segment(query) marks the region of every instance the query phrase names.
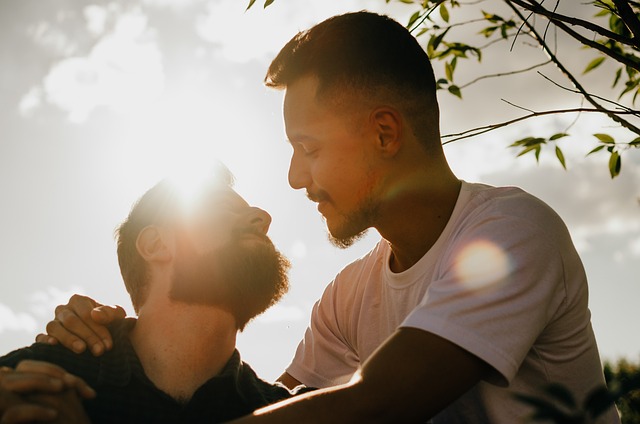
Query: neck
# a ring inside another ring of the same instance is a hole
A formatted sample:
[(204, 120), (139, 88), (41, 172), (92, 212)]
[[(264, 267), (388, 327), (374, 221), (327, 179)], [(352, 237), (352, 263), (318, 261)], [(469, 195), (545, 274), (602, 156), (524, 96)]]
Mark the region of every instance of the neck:
[(232, 355), (235, 348), (237, 330), (234, 318), (228, 313), (215, 307), (177, 303), (169, 301), (157, 302), (149, 298), (141, 309), (137, 323), (130, 335), (131, 341), (147, 376), (157, 387), (179, 401), (188, 401), (199, 387), (221, 371)]
[(380, 214), (381, 220), (377, 223), (376, 228), (383, 238), (389, 242), (392, 252), (390, 267), (395, 272), (401, 272), (411, 267), (422, 258), (438, 239), (450, 218), (456, 203), (460, 191), (461, 183), (448, 168), (435, 172), (427, 166), (427, 170), (419, 175), (411, 175), (399, 180), (398, 185), (404, 188), (394, 190), (395, 195), (391, 198), (386, 199)]

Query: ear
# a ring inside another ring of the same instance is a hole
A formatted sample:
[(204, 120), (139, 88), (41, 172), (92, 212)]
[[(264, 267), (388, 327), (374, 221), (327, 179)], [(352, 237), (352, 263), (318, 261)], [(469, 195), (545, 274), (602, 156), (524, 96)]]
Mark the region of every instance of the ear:
[(398, 152), (402, 144), (402, 119), (401, 115), (396, 109), (389, 107), (378, 107), (371, 112), (370, 119), (377, 137), (377, 147), (385, 156), (392, 157)]
[(136, 249), (146, 262), (165, 262), (170, 261), (173, 257), (171, 250), (166, 242), (166, 236), (160, 228), (154, 225), (150, 225), (141, 230), (136, 240)]

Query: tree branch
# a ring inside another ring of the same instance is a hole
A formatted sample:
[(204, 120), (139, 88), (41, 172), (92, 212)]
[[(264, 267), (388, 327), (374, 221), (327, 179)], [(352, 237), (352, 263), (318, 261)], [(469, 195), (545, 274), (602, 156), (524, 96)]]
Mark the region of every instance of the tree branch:
[(507, 4), (518, 16), (529, 29), (531, 33), (538, 41), (545, 52), (556, 66), (571, 82), (574, 86), (587, 101), (597, 109), (599, 109), (613, 120), (634, 133), (640, 135), (640, 128), (639, 128), (622, 118), (612, 111), (609, 111), (597, 102), (582, 86), (579, 82), (560, 61), (550, 49), (544, 40), (540, 36), (532, 25), (527, 21), (526, 21), (521, 13), (512, 3), (513, 0), (504, 0)]
[[(568, 113), (580, 113), (584, 112), (593, 113), (603, 113), (603, 112), (619, 114), (631, 114), (633, 112), (604, 110), (600, 108), (590, 109), (592, 108), (574, 108), (568, 109), (552, 110), (540, 112), (532, 112), (529, 114), (510, 120), (499, 123), (474, 128), (458, 133), (447, 134), (442, 136), (442, 139), (454, 137), (453, 139), (442, 142), (442, 146), (453, 142), (483, 134), (506, 126), (532, 118), (548, 115)], [(522, 108), (512, 104), (512, 105), (522, 109)]]
[[(594, 98), (611, 104), (616, 106), (628, 113), (632, 115), (640, 117), (640, 111), (632, 109), (626, 106), (619, 103), (603, 97), (593, 94), (589, 94)], [(577, 90), (566, 87), (558, 83), (540, 72), (538, 72), (539, 75), (556, 86), (566, 91), (576, 94), (583, 94)]]
[(621, 18), (626, 25), (634, 36), (633, 41), (636, 48), (640, 49), (640, 22), (631, 7), (627, 1), (619, 0), (612, 0), (615, 5)]
[(485, 75), (478, 77), (471, 81), (459, 86), (460, 90), (461, 89), (465, 88), (481, 80), (491, 78), (500, 77), (522, 73), (527, 72), (532, 70), (546, 65), (552, 62), (549, 59), (548, 61), (534, 65), (528, 68), (513, 71), (502, 73), (491, 74)]
[(608, 30), (600, 26), (588, 21), (573, 17), (567, 16), (550, 11), (537, 2), (532, 0), (527, 1), (519, 0), (509, 0), (512, 2), (532, 12), (546, 17), (554, 22), (564, 22), (572, 25), (579, 26), (583, 28), (597, 33), (602, 36), (619, 42), (626, 45), (632, 46), (636, 46), (633, 40), (629, 38)]
[[(608, 48), (600, 43), (591, 40), (583, 36), (572, 29), (559, 20), (546, 16), (549, 14), (553, 14), (542, 7), (538, 5), (537, 7), (519, 0), (504, 0), (513, 10), (517, 12), (520, 18), (524, 21), (526, 21), (522, 14), (519, 13), (512, 3), (516, 4), (536, 14), (538, 13), (551, 19), (556, 26), (581, 43), (601, 52), (620, 63), (640, 71), (640, 62), (634, 61), (612, 49)], [(533, 29), (533, 25), (527, 24), (529, 28)], [(533, 0), (528, 0), (532, 3), (538, 4)], [(541, 36), (539, 40), (543, 40)]]

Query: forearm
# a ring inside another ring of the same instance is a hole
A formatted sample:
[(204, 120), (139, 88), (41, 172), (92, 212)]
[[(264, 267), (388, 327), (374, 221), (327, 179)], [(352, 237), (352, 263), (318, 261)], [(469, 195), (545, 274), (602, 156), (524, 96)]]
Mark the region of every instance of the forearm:
[(468, 352), (437, 336), (417, 329), (400, 329), (363, 365), (360, 378), (349, 384), (308, 393), (257, 411), (251, 416), (235, 421), (234, 424), (305, 423), (414, 423), (424, 422), (450, 404), (481, 380), (489, 371), (488, 365)]
[(370, 423), (391, 423), (398, 422), (398, 416), (393, 417), (392, 409), (387, 401), (376, 401), (376, 397), (366, 393), (366, 389), (362, 384), (355, 383), (319, 390), (295, 397), (291, 399), (257, 410), (252, 415), (232, 422), (234, 424), (259, 424), (314, 423), (326, 423), (331, 422), (332, 424), (365, 422)]

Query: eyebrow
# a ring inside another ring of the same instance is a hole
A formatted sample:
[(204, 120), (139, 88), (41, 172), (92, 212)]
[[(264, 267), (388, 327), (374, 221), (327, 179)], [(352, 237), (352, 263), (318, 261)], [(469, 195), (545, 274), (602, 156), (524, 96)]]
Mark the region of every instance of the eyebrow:
[[(286, 137), (285, 140), (290, 144), (298, 143), (311, 142), (316, 142), (319, 140), (318, 139), (311, 136), (305, 135), (297, 135), (293, 137)], [(294, 140), (291, 139), (293, 138)]]

